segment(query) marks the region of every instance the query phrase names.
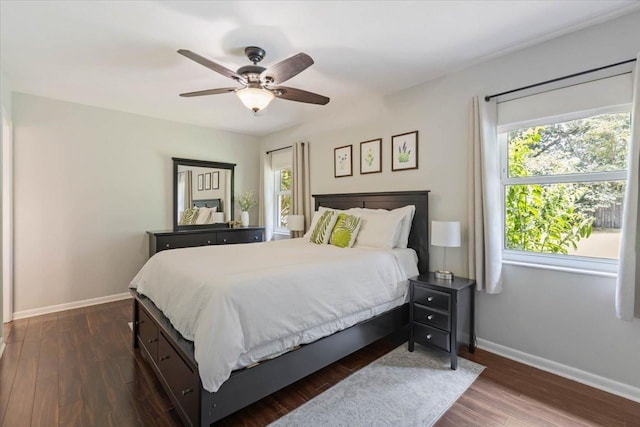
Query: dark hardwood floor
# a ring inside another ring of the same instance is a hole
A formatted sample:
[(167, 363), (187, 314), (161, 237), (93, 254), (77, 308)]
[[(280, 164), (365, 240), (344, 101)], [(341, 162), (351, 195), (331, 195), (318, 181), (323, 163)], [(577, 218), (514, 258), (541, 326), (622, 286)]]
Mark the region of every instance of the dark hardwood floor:
[[(0, 363), (0, 425), (4, 427), (41, 426), (179, 426), (180, 422), (168, 399), (143, 358), (131, 349), (131, 332), (126, 322), (131, 321), (132, 302), (128, 300), (15, 321), (4, 326), (7, 347)], [(580, 384), (478, 349), (475, 355), (462, 355), (487, 367), (483, 373), (438, 422), (437, 426), (640, 426), (640, 404)], [(395, 347), (397, 343), (381, 340), (266, 398), (223, 420), (220, 425), (263, 426), (289, 412)]]

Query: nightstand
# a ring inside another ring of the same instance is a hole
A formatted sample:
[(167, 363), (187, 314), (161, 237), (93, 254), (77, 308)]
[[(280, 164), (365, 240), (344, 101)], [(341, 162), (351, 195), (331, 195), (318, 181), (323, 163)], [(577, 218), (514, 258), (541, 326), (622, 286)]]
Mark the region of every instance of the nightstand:
[(457, 277), (452, 280), (436, 279), (433, 272), (410, 278), (410, 335), (408, 347), (409, 351), (413, 351), (415, 342), (450, 353), (451, 363), (451, 369), (457, 369), (457, 352), (460, 345), (465, 344), (469, 346), (469, 350), (472, 354), (475, 349), (474, 312), (475, 293), (475, 280)]

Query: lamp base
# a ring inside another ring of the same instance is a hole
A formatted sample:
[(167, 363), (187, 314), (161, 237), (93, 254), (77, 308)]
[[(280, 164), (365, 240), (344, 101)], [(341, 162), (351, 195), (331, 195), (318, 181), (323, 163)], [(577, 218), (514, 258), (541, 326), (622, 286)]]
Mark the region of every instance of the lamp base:
[(434, 274), (436, 279), (447, 280), (453, 280), (453, 273), (449, 271), (439, 270), (437, 271), (435, 271)]

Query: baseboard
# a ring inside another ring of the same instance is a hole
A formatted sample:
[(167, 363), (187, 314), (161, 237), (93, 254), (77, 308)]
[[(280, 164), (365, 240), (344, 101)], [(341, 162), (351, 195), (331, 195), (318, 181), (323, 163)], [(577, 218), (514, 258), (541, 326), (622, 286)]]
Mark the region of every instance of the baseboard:
[(131, 294), (128, 292), (117, 294), (107, 296), (89, 299), (67, 303), (33, 309), (14, 312), (13, 317), (14, 320), (63, 311), (67, 310), (117, 301), (131, 298)]
[(566, 365), (504, 346), (493, 342), (478, 338), (477, 343), (479, 348), (522, 363), (575, 381), (619, 396), (633, 401), (640, 402), (640, 388), (636, 387), (603, 377)]

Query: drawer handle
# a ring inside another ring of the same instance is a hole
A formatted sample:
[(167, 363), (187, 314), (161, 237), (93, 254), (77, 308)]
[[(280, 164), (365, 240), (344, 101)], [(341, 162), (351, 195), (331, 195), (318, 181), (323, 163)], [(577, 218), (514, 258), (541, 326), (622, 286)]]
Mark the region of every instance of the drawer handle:
[(434, 315), (432, 314), (428, 315), (427, 318), (428, 320), (432, 320), (434, 317)]
[(227, 242), (227, 238), (224, 238), (223, 241), (225, 244)]
[(191, 388), (187, 388), (189, 389), (182, 390), (182, 392), (181, 392), (183, 396), (184, 396), (193, 392), (194, 390)]
[(256, 240), (258, 240), (258, 236), (254, 236), (253, 239), (254, 240), (258, 241)]
[(136, 322), (137, 325), (141, 325), (141, 324), (145, 323), (144, 320), (140, 320)]
[(432, 302), (434, 298), (434, 297), (431, 296), (427, 298), (428, 303), (429, 302)]
[(431, 339), (432, 335), (431, 334), (427, 334), (426, 339), (429, 340)]
[(209, 240), (208, 239), (207, 244), (211, 244), (211, 241)]
[(154, 339), (150, 339), (149, 338), (148, 343), (151, 344), (158, 341), (158, 339), (156, 338), (152, 338)]
[(169, 248), (170, 246), (169, 242), (168, 244), (167, 242), (166, 247)]
[(161, 356), (160, 359), (161, 362), (170, 358), (170, 356), (168, 355), (164, 356)]

